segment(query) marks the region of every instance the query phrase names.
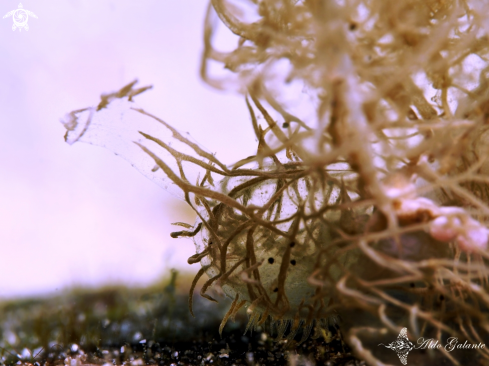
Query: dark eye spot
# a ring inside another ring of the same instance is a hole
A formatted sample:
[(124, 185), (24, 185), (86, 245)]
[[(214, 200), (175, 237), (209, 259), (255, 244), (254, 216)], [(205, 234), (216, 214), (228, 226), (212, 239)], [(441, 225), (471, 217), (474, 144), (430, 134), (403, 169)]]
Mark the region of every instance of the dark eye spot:
[(274, 263), (274, 258), (270, 257), (268, 260), (269, 263), (272, 264)]
[(211, 241), (209, 241), (209, 245), (212, 245), (214, 243)]
[(278, 292), (278, 288), (276, 288), (272, 291), (274, 292)]
[(291, 242), (290, 245), (291, 249), (292, 248), (295, 246), (295, 242)]
[(358, 26), (354, 23), (351, 23), (349, 26), (349, 30), (352, 31), (354, 31), (357, 27)]
[(283, 128), (288, 128), (289, 127), (289, 123), (288, 122), (284, 122), (282, 125)]
[(290, 262), (294, 267), (296, 264), (296, 260), (291, 260)]

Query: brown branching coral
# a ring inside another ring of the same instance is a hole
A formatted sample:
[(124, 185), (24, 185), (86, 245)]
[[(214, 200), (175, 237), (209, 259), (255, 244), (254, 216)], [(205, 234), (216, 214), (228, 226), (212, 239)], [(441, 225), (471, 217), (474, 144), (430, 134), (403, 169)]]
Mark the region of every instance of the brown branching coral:
[[(314, 327), (316, 337), (339, 315), (343, 334), (358, 355), (371, 364), (393, 360), (396, 355), (377, 347), (405, 328), (410, 338), (436, 339), (444, 344), (450, 336), (479, 345), (489, 342), (489, 269), (488, 265), (489, 167), (488, 155), (489, 73), (488, 2), (472, 0), (323, 0), (280, 0), (239, 2), (212, 0), (206, 18), (201, 75), (211, 86), (243, 92), (258, 142), (257, 153), (228, 167), (171, 126), (124, 100), (109, 103), (106, 109), (77, 111), (67, 121), (69, 142), (81, 138), (97, 144), (109, 145), (105, 140), (87, 137), (95, 123), (104, 124), (113, 109), (122, 107), (127, 118), (145, 118), (148, 124), (135, 139), (140, 150), (152, 158), (141, 169), (154, 180), (177, 185), (200, 218), (188, 236), (195, 237), (198, 252), (188, 262), (203, 264), (193, 284), (206, 272), (210, 278), (202, 288), (201, 295), (215, 302), (206, 292), (213, 285), (235, 299), (220, 328), (245, 305), (250, 316), (249, 328), (258, 326), (271, 319), (279, 336), (293, 340), (300, 329), (305, 340)], [(237, 47), (231, 52), (221, 52), (213, 46), (213, 37), (223, 24), (236, 35)], [(468, 355), (442, 346), (435, 357), (444, 356), (457, 365)], [(469, 356), (486, 364), (489, 354), (484, 347), (474, 348)], [(111, 148), (133, 161), (138, 160), (115, 143)], [(183, 147), (179, 149), (165, 141), (164, 132)], [(195, 166), (202, 172), (197, 176), (188, 166)], [(215, 74), (216, 64), (222, 68)]]

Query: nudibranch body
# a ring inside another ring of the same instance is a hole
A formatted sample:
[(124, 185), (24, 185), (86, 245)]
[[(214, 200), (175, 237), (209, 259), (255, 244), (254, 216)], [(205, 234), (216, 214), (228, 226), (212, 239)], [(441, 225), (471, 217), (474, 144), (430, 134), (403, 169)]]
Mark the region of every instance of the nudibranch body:
[[(330, 319), (334, 319), (335, 313), (328, 309), (330, 298), (308, 282), (315, 268), (329, 267), (331, 279), (338, 279), (340, 267), (345, 265), (345, 259), (335, 253), (339, 248), (332, 245), (332, 225), (341, 221), (341, 215), (333, 211), (327, 220), (312, 208), (324, 206), (326, 201), (333, 205), (341, 200), (341, 190), (332, 180), (323, 185), (315, 185), (313, 177), (305, 177), (297, 166), (284, 164), (281, 172), (272, 165), (260, 170), (266, 176), (259, 178), (225, 178), (219, 183), (220, 191), (239, 202), (248, 211), (242, 212), (222, 203), (200, 202), (199, 219), (196, 227), (201, 229), (194, 237), (198, 254), (194, 257), (201, 260), (201, 264), (210, 279), (204, 286), (204, 297), (207, 286), (212, 283), (220, 286), (227, 295), (235, 300), (228, 313), (228, 317), (234, 315), (240, 307), (247, 306), (250, 317), (248, 328), (265, 322), (268, 316), (277, 325), (278, 337), (282, 339), (290, 323), (288, 337), (292, 339), (300, 328), (304, 328), (303, 339), (307, 337), (314, 323), (326, 327)], [(281, 177), (287, 174), (288, 178), (273, 178), (274, 174)]]
[[(341, 209), (342, 204), (349, 205), (354, 191), (351, 178), (341, 167), (326, 174), (322, 169), (307, 171), (291, 150), (270, 158), (257, 156), (241, 161), (230, 169), (186, 136), (165, 122), (145, 112), (132, 102), (132, 97), (147, 88), (133, 90), (134, 82), (117, 92), (102, 96), (102, 101), (97, 107), (81, 109), (70, 113), (63, 122), (68, 130), (65, 138), (70, 144), (81, 141), (106, 147), (127, 160), (142, 173), (159, 185), (184, 199), (197, 213), (199, 217), (193, 232), (178, 232), (171, 236), (194, 236), (197, 254), (188, 259), (191, 264), (201, 262), (202, 267), (195, 279), (190, 296), (190, 311), (193, 291), (198, 279), (205, 273), (210, 277), (200, 292), (204, 297), (213, 300), (205, 291), (212, 286), (222, 289), (226, 295), (235, 300), (222, 325), (242, 307), (246, 307), (250, 317), (249, 327), (263, 324), (269, 317), (276, 326), (280, 339), (289, 328), (288, 337), (293, 338), (299, 329), (303, 329), (303, 339), (307, 338), (314, 325), (325, 327), (336, 316), (331, 303), (328, 286), (315, 284), (312, 276), (315, 270), (321, 268), (321, 282), (328, 281), (334, 286), (344, 266), (348, 266), (354, 256), (336, 253), (341, 249), (341, 241), (333, 242), (338, 230), (353, 233), (348, 209)], [(266, 145), (262, 133), (258, 150), (263, 150)], [(361, 208), (354, 212), (366, 211)]]

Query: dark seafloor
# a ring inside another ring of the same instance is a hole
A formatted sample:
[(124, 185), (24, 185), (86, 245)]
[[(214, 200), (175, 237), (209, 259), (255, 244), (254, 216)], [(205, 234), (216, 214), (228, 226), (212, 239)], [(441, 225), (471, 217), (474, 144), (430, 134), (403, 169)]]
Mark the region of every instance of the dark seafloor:
[[(244, 309), (239, 312), (234, 323), (231, 319), (225, 327), (221, 338), (218, 331), (222, 319), (232, 302), (221, 297), (218, 304), (205, 300), (196, 292), (194, 296), (194, 319), (188, 309), (188, 291), (190, 279), (179, 276), (174, 272), (171, 278), (147, 288), (108, 287), (99, 289), (72, 289), (55, 296), (0, 301), (0, 365), (26, 364), (79, 366), (84, 364), (113, 365), (322, 365), (360, 366), (366, 364), (353, 357), (335, 329), (331, 329), (332, 333), (315, 339), (310, 338), (300, 346), (295, 342), (275, 341), (265, 329), (244, 335), (247, 319)], [(300, 340), (300, 333), (295, 339)]]

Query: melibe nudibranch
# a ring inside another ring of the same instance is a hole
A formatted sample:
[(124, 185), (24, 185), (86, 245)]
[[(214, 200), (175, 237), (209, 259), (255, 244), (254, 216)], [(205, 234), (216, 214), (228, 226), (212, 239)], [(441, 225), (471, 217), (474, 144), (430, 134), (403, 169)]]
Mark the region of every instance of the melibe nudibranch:
[[(192, 297), (198, 280), (206, 273), (209, 277), (199, 293), (206, 299), (217, 301), (206, 292), (212, 287), (222, 291), (234, 301), (224, 318), (219, 331), (245, 306), (250, 318), (245, 332), (267, 323), (277, 332), (277, 339), (294, 339), (298, 331), (302, 332), (301, 342), (308, 338), (313, 328), (315, 337), (320, 336), (327, 327), (335, 324), (343, 311), (382, 305), (383, 297), (399, 303), (388, 291), (382, 294), (384, 283), (395, 282), (431, 281), (422, 268), (425, 259), (451, 259), (454, 251), (486, 257), (488, 230), (462, 207), (442, 207), (435, 200), (419, 196), (415, 174), (423, 175), (428, 179), (429, 165), (421, 160), (418, 167), (407, 167), (385, 175), (374, 182), (369, 182), (364, 168), (348, 161), (338, 152), (312, 159), (303, 142), (289, 126), (280, 128), (256, 96), (249, 94), (246, 101), (258, 142), (257, 153), (228, 167), (199, 145), (187, 134), (181, 133), (169, 124), (138, 107), (131, 99), (149, 87), (135, 89), (133, 82), (115, 93), (104, 95), (98, 106), (73, 111), (62, 120), (67, 130), (65, 138), (69, 144), (80, 141), (106, 147), (127, 160), (143, 174), (168, 191), (180, 197), (195, 210), (199, 218), (191, 230), (173, 233), (172, 237), (185, 236), (194, 238), (197, 253), (188, 260), (189, 264), (200, 263), (202, 267), (194, 279), (189, 295), (189, 307), (192, 314)], [(280, 143), (273, 146), (266, 139), (267, 132), (281, 138)], [(468, 272), (484, 276), (487, 271), (483, 265)], [(268, 127), (264, 128), (258, 123), (257, 110)], [(367, 292), (375, 290), (376, 298)], [(417, 307), (417, 303), (404, 306)]]
[(268, 130), (276, 128), (260, 102), (253, 96), (252, 101), (270, 123), (269, 129), (259, 127), (251, 102), (247, 101), (259, 143), (257, 155), (243, 159), (229, 168), (201, 147), (187, 134), (183, 134), (162, 120), (144, 111), (133, 102), (132, 97), (149, 88), (134, 89), (135, 81), (115, 93), (103, 95), (99, 106), (72, 111), (62, 122), (68, 130), (64, 139), (70, 144), (79, 141), (105, 147), (127, 160), (143, 174), (171, 193), (185, 200), (197, 212), (198, 220), (192, 230), (173, 233), (172, 237), (193, 236), (198, 253), (187, 260), (191, 264), (200, 262), (202, 266), (193, 283), (190, 293), (189, 306), (192, 313), (192, 296), (198, 279), (205, 273), (210, 277), (200, 290), (203, 297), (216, 302), (206, 291), (213, 285), (234, 300), (221, 325), (220, 332), (228, 319), (234, 317), (240, 308), (246, 307), (250, 318), (247, 329), (263, 324), (269, 317), (276, 328), (279, 338), (283, 337), (289, 325), (288, 339), (294, 338), (298, 330), (303, 330), (303, 340), (308, 337), (314, 325), (324, 328), (332, 321), (336, 321), (336, 312), (328, 307), (332, 299), (307, 281), (316, 267), (326, 268), (333, 285), (338, 279), (342, 268), (349, 265), (350, 253), (336, 254), (342, 245), (330, 245), (335, 234), (334, 225), (352, 234), (366, 222), (368, 207), (358, 207), (355, 212), (362, 212), (356, 226), (349, 219), (353, 210), (341, 210), (351, 204), (351, 196), (355, 195), (351, 180), (341, 164), (326, 170), (306, 166), (293, 148), (287, 148), (277, 154), (267, 144), (265, 137)]

